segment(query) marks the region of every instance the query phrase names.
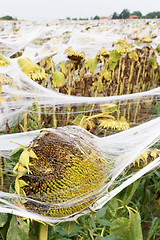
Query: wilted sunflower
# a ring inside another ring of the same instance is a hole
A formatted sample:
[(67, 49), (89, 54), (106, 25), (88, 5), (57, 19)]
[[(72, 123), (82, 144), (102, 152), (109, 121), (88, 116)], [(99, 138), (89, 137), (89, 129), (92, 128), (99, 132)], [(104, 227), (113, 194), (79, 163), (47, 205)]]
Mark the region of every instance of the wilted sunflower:
[(6, 101), (6, 97), (3, 95), (2, 94), (2, 85), (11, 85), (13, 83), (13, 79), (8, 76), (9, 75), (4, 74), (0, 74), (0, 105), (5, 105)]
[(42, 80), (47, 79), (47, 74), (45, 72), (44, 68), (39, 68), (39, 66), (38, 65), (33, 63), (30, 59), (26, 58), (20, 58), (17, 60), (19, 65), (20, 65), (21, 69), (26, 75), (34, 80)]
[(75, 63), (78, 64), (82, 61), (80, 60), (83, 60), (85, 56), (84, 52), (79, 52), (81, 53), (73, 51), (73, 48), (72, 47), (68, 47), (64, 52), (64, 54), (68, 52), (69, 52), (67, 56), (69, 60), (70, 60)]
[(108, 51), (103, 47), (98, 51), (96, 58), (97, 56), (98, 61), (100, 59), (102, 61), (107, 58), (109, 58), (109, 56), (110, 52)]
[(77, 52), (71, 51), (67, 56), (69, 59), (75, 62), (80, 62), (83, 58), (84, 60), (84, 56), (85, 56), (83, 52), (79, 53)]
[(10, 63), (0, 52), (0, 67), (3, 67), (9, 65)]
[(121, 120), (117, 120), (110, 118), (105, 118), (99, 119), (99, 123), (100, 123), (99, 127), (102, 128), (110, 129), (125, 130), (129, 129), (129, 127), (130, 127), (128, 122), (126, 121), (125, 117), (122, 116), (120, 119)]
[(94, 140), (88, 132), (77, 127), (67, 127), (63, 128), (58, 128), (51, 131), (43, 131), (32, 141), (27, 149), (23, 151), (15, 168), (15, 170), (18, 174), (16, 180), (16, 190), (19, 195), (26, 195), (27, 199), (24, 204), (25, 208), (33, 212), (53, 217), (54, 218), (59, 218), (73, 215), (86, 209), (92, 204), (102, 195), (106, 182), (108, 182), (107, 171), (107, 163), (103, 158), (101, 154), (94, 145)]
[(7, 75), (5, 74), (0, 73), (0, 85), (11, 85), (13, 83), (13, 79)]

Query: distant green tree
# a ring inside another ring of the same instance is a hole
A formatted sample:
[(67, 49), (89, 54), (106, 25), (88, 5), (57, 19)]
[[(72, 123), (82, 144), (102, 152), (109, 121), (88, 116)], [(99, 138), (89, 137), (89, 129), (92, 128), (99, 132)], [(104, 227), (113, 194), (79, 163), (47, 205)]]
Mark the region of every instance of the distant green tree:
[(6, 20), (13, 20), (15, 19), (11, 16), (7, 15), (2, 17), (1, 18), (1, 19)]
[(113, 19), (118, 19), (119, 17), (119, 15), (115, 12), (114, 11), (112, 18)]
[(159, 11), (157, 12), (151, 12), (144, 16), (146, 17), (143, 18), (151, 19), (156, 18), (160, 18), (160, 12)]
[(79, 18), (79, 20), (88, 20), (88, 18)]
[(71, 20), (71, 18), (69, 17), (67, 17), (66, 20)]
[(93, 19), (94, 20), (99, 20), (100, 18), (100, 17), (96, 15)]
[(135, 15), (139, 17), (140, 18), (142, 18), (142, 13), (139, 11), (135, 11), (129, 15)]
[(125, 19), (129, 18), (130, 14), (130, 11), (127, 9), (125, 9), (120, 13), (119, 18), (121, 19)]

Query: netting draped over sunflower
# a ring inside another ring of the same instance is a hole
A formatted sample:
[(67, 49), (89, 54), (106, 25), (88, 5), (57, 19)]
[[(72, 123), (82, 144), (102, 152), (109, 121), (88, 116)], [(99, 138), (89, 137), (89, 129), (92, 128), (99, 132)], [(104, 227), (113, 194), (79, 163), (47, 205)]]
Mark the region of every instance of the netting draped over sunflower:
[[(101, 27), (96, 25), (88, 26), (77, 23), (76, 27), (71, 21), (69, 26), (65, 22), (41, 24), (36, 23), (31, 27), (30, 23), (16, 22), (5, 28), (1, 22), (0, 47), (1, 51), (0, 58), (0, 178), (1, 185), (0, 198), (0, 211), (47, 222), (67, 221), (75, 219), (81, 215), (100, 208), (115, 195), (127, 186), (148, 172), (158, 167), (160, 163), (160, 152), (159, 148), (160, 132), (160, 108), (159, 97), (160, 93), (159, 82), (160, 73), (159, 60), (159, 20), (155, 21), (150, 25), (144, 20), (143, 25), (137, 20), (125, 26), (124, 31), (119, 21), (119, 28), (108, 22)], [(140, 33), (135, 27), (139, 23)]]

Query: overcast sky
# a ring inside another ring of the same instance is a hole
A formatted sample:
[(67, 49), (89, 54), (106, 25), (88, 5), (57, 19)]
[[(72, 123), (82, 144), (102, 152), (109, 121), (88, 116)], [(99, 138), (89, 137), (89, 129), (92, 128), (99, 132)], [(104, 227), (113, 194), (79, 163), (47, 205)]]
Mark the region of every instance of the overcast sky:
[(137, 10), (141, 11), (143, 15), (149, 12), (154, 11), (160, 11), (160, 0), (150, 0), (152, 1), (144, 0), (24, 0), (0, 0), (0, 17), (7, 15), (9, 15), (15, 18), (16, 16), (20, 20), (24, 19), (29, 20), (45, 20), (60, 19), (68, 17), (74, 18), (73, 17), (81, 18), (79, 17), (89, 17), (87, 18), (94, 17), (95, 15), (102, 16), (111, 16), (115, 11), (119, 14), (123, 9), (127, 8), (131, 12)]

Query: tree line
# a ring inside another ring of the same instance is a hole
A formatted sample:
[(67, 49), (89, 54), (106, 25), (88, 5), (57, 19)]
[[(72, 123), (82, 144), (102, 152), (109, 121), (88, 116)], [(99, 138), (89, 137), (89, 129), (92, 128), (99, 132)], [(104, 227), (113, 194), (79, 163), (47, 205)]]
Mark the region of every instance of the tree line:
[(156, 18), (160, 18), (160, 11), (157, 11), (151, 12), (145, 15), (141, 15), (143, 14), (139, 11), (135, 11), (131, 13), (130, 12), (128, 9), (125, 9), (119, 14), (116, 12), (113, 13), (112, 18), (113, 19), (126, 19), (130, 17), (131, 15), (135, 15), (139, 18), (144, 18), (149, 19)]
[[(111, 17), (111, 19), (128, 19), (131, 15), (135, 15), (136, 16), (140, 19), (142, 18), (147, 19), (160, 18), (160, 11), (149, 12), (148, 14), (144, 15), (139, 11), (130, 12), (128, 9), (125, 9), (119, 14), (116, 12), (113, 13)], [(67, 17), (67, 20), (89, 20), (89, 19), (90, 18), (74, 18)], [(96, 15), (95, 17), (91, 17), (90, 19), (92, 20), (99, 20), (100, 18), (100, 16)]]

